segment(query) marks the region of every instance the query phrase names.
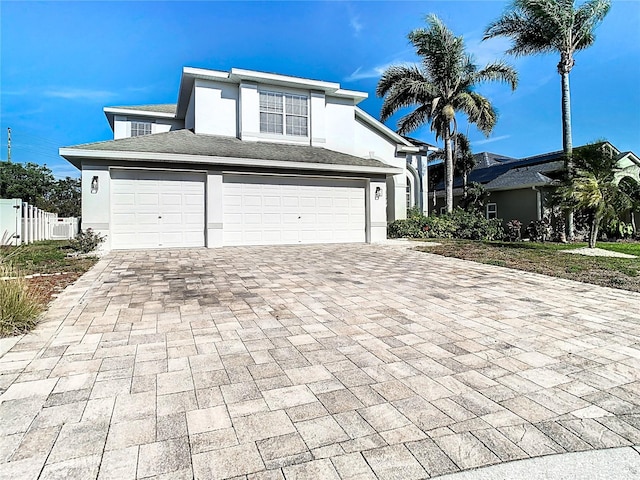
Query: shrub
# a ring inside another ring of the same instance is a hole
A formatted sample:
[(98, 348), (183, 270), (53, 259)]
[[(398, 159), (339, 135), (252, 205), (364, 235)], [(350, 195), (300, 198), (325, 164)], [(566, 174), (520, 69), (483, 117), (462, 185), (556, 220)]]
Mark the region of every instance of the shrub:
[(398, 220), (389, 224), (388, 231), (389, 238), (453, 238), (477, 240), (499, 240), (505, 237), (501, 219), (487, 220), (482, 213), (475, 211), (469, 211), (458, 208), (453, 213), (427, 217), (421, 214), (412, 213), (410, 217), (405, 220)]
[(23, 333), (30, 330), (36, 325), (38, 316), (43, 308), (43, 304), (42, 299), (29, 290), (25, 278), (7, 261), (0, 257), (0, 336), (13, 335)]
[(550, 236), (551, 232), (551, 228), (549, 224), (546, 220), (538, 220), (534, 221), (531, 221), (529, 225), (527, 226), (526, 231), (529, 237), (530, 241), (535, 242), (545, 242)]
[(522, 224), (518, 219), (514, 219), (509, 221), (506, 225), (506, 236), (507, 240), (512, 241), (517, 241), (521, 240), (521, 230)]
[(423, 217), (416, 217), (393, 221), (388, 226), (388, 238), (426, 238), (425, 225), (426, 227), (426, 217), (422, 216)]
[(99, 234), (95, 233), (90, 227), (88, 229), (77, 234), (75, 238), (69, 242), (69, 247), (75, 251), (81, 253), (87, 254), (93, 251), (103, 242), (105, 238)]
[(450, 215), (456, 227), (454, 238), (474, 240), (500, 240), (504, 238), (504, 230), (501, 219), (488, 219), (480, 212), (476, 210), (469, 211), (457, 208)]

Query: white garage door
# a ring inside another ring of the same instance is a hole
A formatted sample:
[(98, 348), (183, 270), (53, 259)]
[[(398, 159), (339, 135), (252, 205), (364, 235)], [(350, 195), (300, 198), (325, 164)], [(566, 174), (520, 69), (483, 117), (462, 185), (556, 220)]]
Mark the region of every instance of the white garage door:
[(175, 172), (132, 170), (112, 170), (111, 178), (111, 248), (118, 249), (184, 247), (195, 247), (204, 246), (205, 198), (204, 175), (190, 172)]
[(267, 177), (244, 175), (225, 175), (223, 186), (224, 235), (223, 239), (224, 245), (257, 245), (314, 243), (366, 242), (365, 195), (364, 182), (355, 180), (319, 179), (306, 179), (298, 177)]

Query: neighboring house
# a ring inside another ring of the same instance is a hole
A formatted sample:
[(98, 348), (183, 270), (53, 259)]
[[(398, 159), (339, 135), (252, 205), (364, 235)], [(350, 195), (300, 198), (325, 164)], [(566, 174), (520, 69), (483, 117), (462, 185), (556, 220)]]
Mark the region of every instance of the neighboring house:
[(106, 236), (105, 249), (349, 242), (369, 242), (385, 240), (387, 222), (406, 217), (406, 156), (421, 150), (357, 107), (368, 94), (341, 89), (339, 84), (275, 74), (235, 69), (228, 72), (184, 67), (176, 105), (113, 106), (103, 109), (114, 133), (114, 140), (62, 148), (59, 154), (82, 171), (82, 226)]
[[(469, 182), (476, 182), (482, 184), (490, 194), (485, 205), (485, 215), (489, 218), (501, 218), (506, 222), (516, 218), (525, 226), (534, 220), (540, 220), (547, 216), (545, 212), (546, 205), (545, 200), (555, 187), (564, 167), (563, 152), (557, 151), (520, 159), (512, 158), (492, 153), (484, 152), (475, 155), (476, 167), (469, 173)], [(619, 177), (628, 176), (640, 182), (640, 159), (632, 152), (621, 152), (608, 142), (603, 142), (603, 148), (610, 148), (617, 157), (617, 163), (621, 170)], [(442, 181), (435, 189), (434, 201), (428, 202), (428, 214), (443, 213), (445, 206), (444, 185)], [(454, 179), (454, 204), (458, 204), (462, 198), (462, 179), (458, 177)]]

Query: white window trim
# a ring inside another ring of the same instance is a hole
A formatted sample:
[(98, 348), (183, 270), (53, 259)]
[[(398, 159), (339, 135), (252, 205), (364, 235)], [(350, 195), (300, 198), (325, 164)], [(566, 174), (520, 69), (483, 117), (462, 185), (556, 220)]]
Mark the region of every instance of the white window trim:
[(406, 208), (412, 208), (416, 206), (414, 185), (414, 181), (413, 176), (411, 172), (407, 172), (405, 176), (406, 176)]
[[(498, 214), (497, 203), (488, 203), (486, 207), (486, 217), (487, 219), (498, 218)], [(492, 216), (491, 218), (490, 214), (494, 214), (493, 218)]]
[[(282, 133), (262, 131), (260, 119), (258, 119), (259, 127), (260, 136), (267, 136), (275, 138), (308, 139), (310, 132), (310, 108), (309, 95), (302, 93), (298, 93), (278, 91), (267, 89), (260, 89), (258, 92), (258, 115), (265, 113), (277, 114), (282, 115)], [(281, 99), (282, 105), (282, 112), (276, 112), (262, 111), (261, 106), (260, 97), (261, 93), (278, 95)], [(306, 115), (303, 115), (288, 113), (286, 109), (286, 97), (295, 97), (306, 100)], [(306, 134), (287, 134), (287, 118), (289, 117), (306, 118)]]
[[(153, 122), (144, 121), (136, 120), (130, 120), (130, 137), (149, 135), (153, 133)], [(144, 133), (138, 133), (134, 135), (134, 125), (136, 125), (136, 131), (139, 131), (139, 125), (144, 125)], [(146, 131), (148, 125), (148, 134)]]

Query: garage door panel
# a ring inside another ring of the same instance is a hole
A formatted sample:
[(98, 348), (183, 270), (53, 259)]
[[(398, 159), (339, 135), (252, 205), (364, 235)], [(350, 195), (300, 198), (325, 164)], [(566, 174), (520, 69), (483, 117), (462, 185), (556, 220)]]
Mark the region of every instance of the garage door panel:
[(225, 175), (223, 182), (223, 243), (229, 245), (319, 243), (342, 242), (365, 242), (365, 196), (364, 181), (335, 179), (311, 179), (299, 177), (267, 177), (244, 175)]
[(280, 197), (269, 194), (263, 197), (263, 205), (266, 207), (280, 207), (282, 203)]
[(146, 248), (204, 246), (205, 241), (204, 230), (204, 175), (190, 172), (127, 170), (111, 170), (111, 232), (112, 248)]

